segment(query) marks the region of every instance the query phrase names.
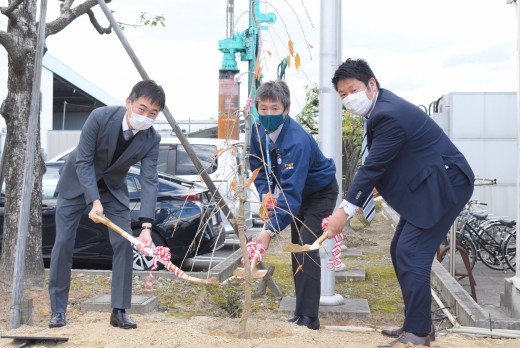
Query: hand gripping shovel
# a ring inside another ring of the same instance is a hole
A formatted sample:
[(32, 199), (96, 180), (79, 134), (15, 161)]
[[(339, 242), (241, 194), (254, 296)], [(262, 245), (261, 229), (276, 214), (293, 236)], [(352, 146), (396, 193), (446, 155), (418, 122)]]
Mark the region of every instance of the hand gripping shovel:
[(314, 243), (310, 245), (308, 244), (303, 245), (295, 244), (290, 243), (283, 246), (283, 250), (287, 252), (296, 253), (303, 253), (315, 250), (317, 250), (323, 247), (321, 243), (327, 239), (327, 234), (323, 233)]
[[(174, 273), (177, 277), (192, 283), (203, 284), (208, 284), (217, 285), (218, 281), (216, 278), (204, 279), (193, 277), (188, 275), (183, 271), (179, 268), (172, 264), (169, 260), (165, 261), (160, 258), (157, 260), (164, 264), (165, 268)], [(101, 223), (105, 225), (135, 245), (143, 244), (139, 240), (128, 233), (115, 224), (109, 219), (95, 214), (93, 220), (97, 223)], [(144, 248), (144, 254), (147, 256), (154, 257), (153, 249), (148, 248)]]
[[(268, 271), (266, 270), (258, 270), (257, 267), (257, 257), (256, 252), (250, 262), (251, 266), (251, 274), (253, 278), (262, 278), (266, 275)], [(237, 267), (233, 273), (235, 276), (243, 278), (246, 276), (246, 269), (243, 267)]]

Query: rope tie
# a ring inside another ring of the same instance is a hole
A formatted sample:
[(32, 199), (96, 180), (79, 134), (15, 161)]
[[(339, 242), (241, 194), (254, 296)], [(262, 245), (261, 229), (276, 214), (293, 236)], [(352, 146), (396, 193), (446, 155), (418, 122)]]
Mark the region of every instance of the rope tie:
[[(165, 268), (170, 269), (171, 264), (171, 253), (169, 247), (157, 246), (153, 251), (153, 265), (149, 272), (145, 286), (146, 291), (153, 291), (152, 285), (152, 281), (154, 277), (153, 272), (157, 269), (159, 260), (162, 260)], [(179, 267), (175, 267), (174, 271), (174, 275), (179, 278), (185, 273)]]
[[(246, 244), (248, 256), (248, 257), (251, 262), (256, 253), (257, 261), (258, 263), (262, 262), (263, 257), (265, 254), (265, 249), (261, 244), (257, 244), (256, 242), (251, 241)], [(244, 263), (244, 260), (242, 260), (242, 263)]]
[[(331, 256), (329, 259), (327, 266), (327, 270), (330, 271), (338, 270), (342, 268), (341, 253), (341, 247), (343, 243), (344, 237), (343, 231), (342, 232), (334, 236), (335, 244), (332, 250)], [(330, 216), (322, 219), (322, 230), (325, 232), (327, 229)]]

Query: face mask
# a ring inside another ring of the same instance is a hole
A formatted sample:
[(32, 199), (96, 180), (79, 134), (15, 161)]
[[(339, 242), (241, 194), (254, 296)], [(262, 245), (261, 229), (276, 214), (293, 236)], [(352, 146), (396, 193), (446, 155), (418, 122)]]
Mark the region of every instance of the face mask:
[(367, 98), (366, 93), (367, 87), (364, 91), (360, 91), (347, 96), (341, 100), (346, 110), (356, 115), (362, 116), (366, 116), (369, 110), (372, 105), (372, 100)]
[(145, 130), (151, 127), (154, 122), (154, 120), (142, 115), (140, 115), (134, 112), (132, 112), (129, 118), (129, 122), (132, 128), (136, 130)]
[(283, 113), (282, 113), (278, 115), (259, 115), (259, 121), (264, 127), (267, 131), (272, 132), (276, 130), (283, 124), (284, 120)]

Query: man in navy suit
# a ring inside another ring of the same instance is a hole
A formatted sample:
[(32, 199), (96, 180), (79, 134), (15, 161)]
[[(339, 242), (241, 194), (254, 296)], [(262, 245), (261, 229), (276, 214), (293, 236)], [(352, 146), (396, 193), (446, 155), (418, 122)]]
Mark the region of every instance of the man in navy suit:
[[(77, 148), (71, 152), (60, 171), (60, 178), (57, 185), (56, 238), (51, 254), (49, 292), (52, 312), (49, 327), (54, 328), (66, 325), (66, 313), (71, 277), (72, 257), (77, 229), (82, 215), (86, 208), (90, 209), (89, 217), (95, 221), (95, 215), (105, 216), (131, 234), (128, 190), (126, 180), (129, 167), (141, 161), (141, 197), (140, 220), (142, 224), (142, 231), (139, 237), (144, 246), (151, 247), (151, 237), (152, 223), (155, 217), (155, 209), (158, 190), (157, 162), (161, 137), (151, 125), (165, 105), (165, 96), (163, 88), (151, 80), (137, 82), (126, 101), (126, 106), (109, 106), (96, 109), (89, 115), (83, 127)], [(132, 261), (133, 255), (131, 244), (124, 238), (115, 232), (107, 229), (113, 250), (111, 305), (113, 309), (110, 319), (110, 325), (126, 329), (137, 328), (136, 324), (124, 311), (131, 306), (132, 276)]]
[(332, 82), (347, 111), (366, 118), (368, 149), (368, 156), (354, 178), (343, 202), (329, 220), (327, 235), (331, 238), (342, 231), (348, 221), (375, 188), (383, 198), (401, 217), (391, 244), (391, 256), (396, 275), (401, 288), (405, 309), (404, 323), (401, 328), (382, 330), (385, 335), (396, 339), (379, 347), (391, 347), (400, 343), (430, 346), (430, 341), (434, 339), (434, 331), (431, 318), (431, 297), (430, 280), (431, 266), (436, 251), (457, 216), (472, 195), (474, 184), (474, 174), (465, 158), (436, 123), (419, 108), (380, 86), (378, 81), (366, 61), (361, 59), (347, 59), (335, 72)]

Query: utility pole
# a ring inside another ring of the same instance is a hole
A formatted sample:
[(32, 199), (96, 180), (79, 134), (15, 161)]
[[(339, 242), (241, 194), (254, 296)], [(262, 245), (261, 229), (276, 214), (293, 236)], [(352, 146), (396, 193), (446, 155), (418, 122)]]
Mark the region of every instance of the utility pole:
[[(319, 87), (319, 145), (325, 156), (332, 158), (336, 165), (336, 174), (341, 193), (341, 162), (342, 155), (341, 136), (342, 125), (341, 110), (338, 96), (331, 83), (331, 79), (340, 61), (340, 53), (338, 49), (340, 41), (341, 15), (341, 0), (321, 0), (320, 9), (320, 64)], [(341, 305), (344, 301), (343, 297), (335, 292), (335, 272), (328, 271), (327, 266), (329, 257), (335, 244), (333, 239), (324, 242), (326, 250), (320, 249), (321, 271), (321, 290), (320, 305)]]

